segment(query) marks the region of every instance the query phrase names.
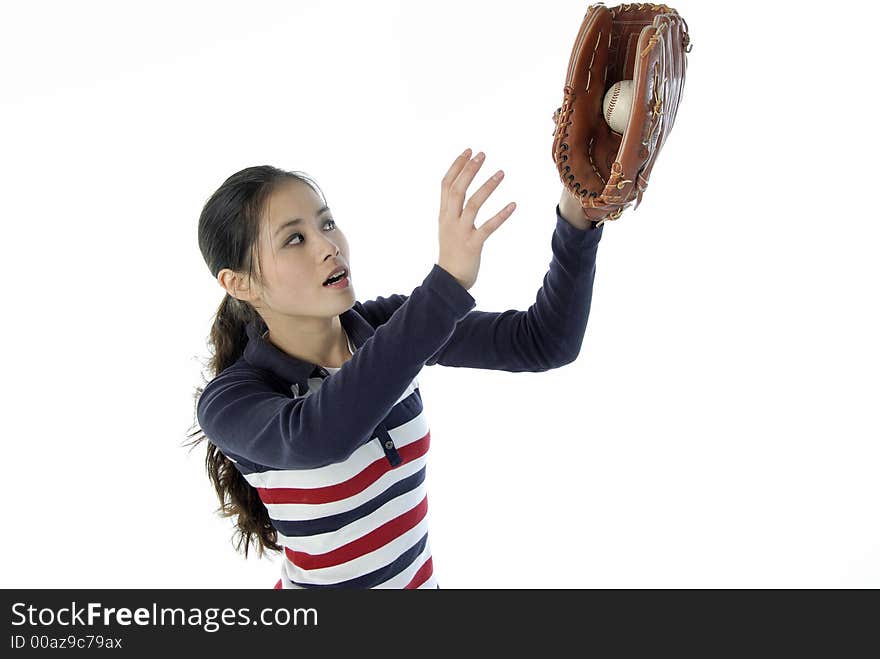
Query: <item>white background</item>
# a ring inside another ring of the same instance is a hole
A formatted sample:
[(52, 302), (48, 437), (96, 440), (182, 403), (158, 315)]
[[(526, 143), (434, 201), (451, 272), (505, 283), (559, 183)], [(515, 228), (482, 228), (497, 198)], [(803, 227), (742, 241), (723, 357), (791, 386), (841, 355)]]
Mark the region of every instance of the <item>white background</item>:
[[(0, 158), (3, 216), (4, 522), (0, 584), (9, 587), (273, 587), (280, 559), (246, 559), (232, 547), (232, 520), (215, 515), (218, 502), (204, 471), (204, 443), (192, 453), (181, 446), (195, 419), (193, 393), (209, 355), (206, 340), (222, 292), (197, 250), (197, 219), (204, 202), (226, 177), (250, 164), (306, 171), (319, 182), (351, 244), (357, 299), (413, 291), (436, 261), (440, 179), (465, 146), (488, 153), (482, 179), (502, 167), (507, 177), (477, 218), (480, 223), (514, 199), (518, 210), (487, 242), (474, 295), (479, 310), (527, 309), (547, 270), (561, 184), (551, 158), (552, 112), (560, 105), (570, 49), (588, 2), (440, 2), (40, 2), (4, 4), (0, 18)], [(878, 262), (876, 105), (866, 98), (876, 63), (876, 3), (849, 3), (844, 13), (820, 3), (744, 2), (735, 6), (682, 0), (674, 5), (687, 20), (693, 45), (682, 104), (639, 209), (606, 226), (599, 250), (593, 304), (581, 355), (568, 367), (537, 375), (432, 366), (418, 376), (432, 433), (428, 480), (434, 567), (440, 587), (880, 587), (878, 380)]]

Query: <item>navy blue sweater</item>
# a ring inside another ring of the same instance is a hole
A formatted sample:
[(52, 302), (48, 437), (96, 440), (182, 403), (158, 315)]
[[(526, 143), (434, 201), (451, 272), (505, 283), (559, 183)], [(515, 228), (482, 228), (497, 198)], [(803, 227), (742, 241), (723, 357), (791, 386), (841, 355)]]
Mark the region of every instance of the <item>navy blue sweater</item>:
[(243, 356), (208, 383), (196, 406), (200, 428), (260, 493), (286, 552), (283, 587), (434, 587), (426, 529), (427, 498), (423, 488), (429, 434), (416, 377), (425, 364), (538, 373), (573, 362), (580, 352), (590, 310), (597, 249), (604, 227), (578, 229), (561, 217), (558, 205), (551, 243), (553, 257), (535, 301), (526, 311), (477, 312), (473, 296), (436, 263), (413, 292), (356, 303), (339, 318), (355, 352), (339, 369), (329, 369), (286, 354), (262, 337), (267, 328), (259, 318), (247, 326), (248, 340)]

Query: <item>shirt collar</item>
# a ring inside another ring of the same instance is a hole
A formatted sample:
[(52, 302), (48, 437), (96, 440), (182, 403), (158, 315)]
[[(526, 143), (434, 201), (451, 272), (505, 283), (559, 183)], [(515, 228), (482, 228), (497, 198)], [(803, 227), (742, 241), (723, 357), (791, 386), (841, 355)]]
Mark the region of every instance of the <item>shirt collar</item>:
[[(312, 377), (323, 377), (328, 374), (321, 366), (285, 353), (262, 336), (268, 330), (265, 322), (259, 316), (246, 324), (248, 342), (245, 347), (243, 357), (249, 364), (272, 372), (290, 384), (295, 394), (308, 390), (308, 379)], [(339, 315), (341, 324), (356, 350), (375, 332), (373, 328), (353, 307)]]

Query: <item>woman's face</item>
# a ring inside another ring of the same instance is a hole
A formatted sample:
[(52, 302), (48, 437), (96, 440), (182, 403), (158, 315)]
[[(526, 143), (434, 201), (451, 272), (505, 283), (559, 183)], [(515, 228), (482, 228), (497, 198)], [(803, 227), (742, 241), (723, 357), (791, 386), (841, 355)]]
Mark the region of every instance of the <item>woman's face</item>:
[[(341, 229), (337, 227), (329, 208), (322, 211), (323, 200), (308, 184), (291, 180), (282, 184), (269, 199), (261, 231), (258, 266), (262, 274), (261, 299), (258, 303), (262, 314), (319, 317), (333, 317), (352, 307), (356, 298), (351, 280), (348, 242)], [(339, 289), (322, 285), (331, 272), (341, 266), (348, 271), (349, 286)]]

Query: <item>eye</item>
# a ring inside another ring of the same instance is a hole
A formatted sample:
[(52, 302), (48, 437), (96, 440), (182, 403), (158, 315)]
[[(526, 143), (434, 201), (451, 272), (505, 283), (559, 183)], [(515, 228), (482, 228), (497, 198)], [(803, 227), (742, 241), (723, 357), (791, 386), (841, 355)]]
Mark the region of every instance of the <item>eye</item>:
[[(292, 234), (285, 244), (285, 245), (296, 244), (301, 244), (302, 240), (297, 243), (292, 243), (293, 238), (298, 236), (302, 239), (304, 239), (301, 233), (297, 232), (297, 233)], [(325, 227), (328, 223), (333, 225), (331, 230), (336, 228), (335, 219), (330, 218), (325, 221)]]

